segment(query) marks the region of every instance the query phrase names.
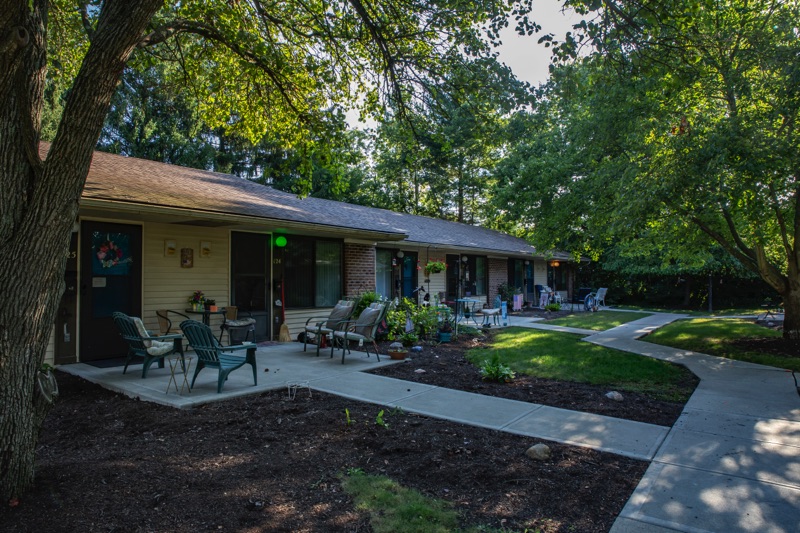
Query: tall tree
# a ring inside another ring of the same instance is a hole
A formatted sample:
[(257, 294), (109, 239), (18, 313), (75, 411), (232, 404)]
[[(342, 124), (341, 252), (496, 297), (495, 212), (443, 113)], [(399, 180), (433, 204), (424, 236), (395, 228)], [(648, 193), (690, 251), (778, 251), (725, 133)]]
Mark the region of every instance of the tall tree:
[[(548, 140), (563, 136), (564, 150), (572, 156), (558, 171), (522, 169), (534, 181), (545, 175), (548, 186), (526, 190), (528, 204), (553, 206), (546, 218), (542, 212), (535, 222), (536, 238), (553, 245), (561, 244), (559, 222), (579, 230), (572, 237), (581, 239), (590, 253), (601, 250), (615, 240), (646, 251), (647, 244), (669, 250), (675, 256), (695, 252), (712, 239), (781, 295), (785, 306), (784, 336), (800, 339), (800, 133), (796, 125), (800, 108), (800, 45), (797, 34), (800, 5), (797, 0), (773, 0), (765, 3), (748, 0), (675, 0), (652, 2), (604, 0), (599, 19), (582, 25), (582, 34), (599, 52), (581, 60), (582, 66), (566, 69), (547, 95), (553, 102)], [(580, 37), (559, 45), (561, 54), (574, 51)], [(596, 3), (581, 0), (572, 3), (588, 10)]]
[[(389, 100), (402, 111), (423, 93), (418, 89), (436, 85), (443, 63), (457, 57), (456, 51), (487, 56), (488, 48), (480, 28), (485, 25), (495, 39), (511, 8), (524, 26), (530, 5), (494, 0), (471, 3), (414, 0), (306, 2), (297, 0), (209, 0), (193, 2), (167, 2), (163, 0), (4, 0), (0, 1), (0, 279), (0, 294), (16, 305), (0, 307), (0, 455), (0, 502), (20, 494), (33, 480), (36, 437), (49, 406), (34, 390), (34, 376), (42, 363), (63, 286), (65, 255), (94, 149), (121, 74), (133, 54), (151, 53), (154, 61), (173, 60), (179, 63), (183, 82), (190, 86), (204, 122), (213, 128), (223, 126), (255, 143), (269, 130), (294, 145), (320, 150), (327, 115), (337, 112), (336, 102), (359, 101), (375, 112)], [(47, 122), (55, 134), (46, 159), (38, 155), (45, 95), (64, 111)], [(58, 82), (46, 92), (49, 75)], [(62, 102), (58, 87), (69, 88)]]
[(509, 68), (492, 58), (482, 58), (453, 68), (448, 72), (442, 85), (416, 108), (412, 120), (389, 120), (378, 128), (376, 146), (376, 178), (385, 189), (388, 207), (402, 211), (472, 223), (485, 220), (491, 170), (499, 157), (500, 137), (505, 116), (511, 111), (529, 102), (529, 87), (515, 78)]

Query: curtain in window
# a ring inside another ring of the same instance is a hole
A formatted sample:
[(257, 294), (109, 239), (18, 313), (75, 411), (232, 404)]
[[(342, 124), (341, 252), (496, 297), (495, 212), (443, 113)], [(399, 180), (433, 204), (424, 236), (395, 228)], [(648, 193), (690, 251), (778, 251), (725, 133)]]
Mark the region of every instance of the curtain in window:
[(484, 257), (475, 257), (475, 295), (487, 295), (487, 271), (486, 267), (487, 259)]
[(393, 294), (392, 289), (393, 284), (392, 281), (392, 250), (378, 249), (376, 252), (376, 289), (377, 293), (386, 298), (391, 298)]
[(296, 238), (292, 238), (284, 249), (284, 274), (285, 278), (284, 293), (287, 307), (312, 307), (314, 301), (313, 297), (314, 287), (313, 248), (312, 241)]
[(341, 244), (337, 242), (316, 241), (316, 284), (315, 307), (321, 307), (334, 306), (340, 298), (341, 294), (342, 278), (342, 262), (341, 257), (342, 251)]

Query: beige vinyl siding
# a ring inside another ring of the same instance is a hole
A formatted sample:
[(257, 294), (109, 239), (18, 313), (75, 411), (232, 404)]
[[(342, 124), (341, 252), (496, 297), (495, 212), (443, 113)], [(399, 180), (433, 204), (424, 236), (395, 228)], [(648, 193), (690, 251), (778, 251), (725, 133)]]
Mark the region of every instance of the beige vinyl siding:
[[(158, 331), (158, 325), (156, 313), (157, 309), (170, 309), (182, 312), (189, 307), (188, 300), (195, 290), (202, 290), (207, 298), (214, 299), (219, 307), (229, 304), (230, 284), (229, 246), (230, 230), (226, 229), (199, 227), (170, 224), (146, 223), (143, 228), (143, 320), (147, 328)], [(193, 249), (193, 268), (181, 268), (180, 253), (183, 248)], [(165, 240), (176, 240), (176, 252), (174, 256), (165, 256)], [(211, 242), (211, 251), (209, 257), (200, 257), (200, 241)], [(221, 315), (212, 316), (211, 325), (212, 329), (217, 330), (222, 320)], [(189, 315), (193, 318), (200, 319), (200, 315)]]

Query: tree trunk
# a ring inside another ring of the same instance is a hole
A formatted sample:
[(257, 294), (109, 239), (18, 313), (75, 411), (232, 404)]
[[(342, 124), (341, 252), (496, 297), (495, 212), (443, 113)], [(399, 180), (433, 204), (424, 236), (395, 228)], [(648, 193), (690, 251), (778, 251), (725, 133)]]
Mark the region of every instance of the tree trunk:
[(99, 137), (108, 106), (125, 63), (149, 21), (164, 0), (149, 0), (105, 3), (90, 47), (68, 97), (60, 125), (47, 159), (43, 163), (38, 156), (40, 119), (45, 76), (47, 2), (16, 1), (0, 13), (0, 193), (0, 292), (7, 303), (0, 307), (0, 401), (3, 411), (0, 421), (0, 505), (21, 494), (33, 483), (36, 442), (49, 405), (35, 389), (35, 377), (43, 361), (63, 288), (63, 274), (70, 237), (94, 147)]
[[(785, 315), (784, 314), (783, 335), (784, 338), (794, 340), (800, 348), (800, 289), (783, 294), (783, 300)], [(800, 356), (800, 352), (798, 352), (797, 356)]]

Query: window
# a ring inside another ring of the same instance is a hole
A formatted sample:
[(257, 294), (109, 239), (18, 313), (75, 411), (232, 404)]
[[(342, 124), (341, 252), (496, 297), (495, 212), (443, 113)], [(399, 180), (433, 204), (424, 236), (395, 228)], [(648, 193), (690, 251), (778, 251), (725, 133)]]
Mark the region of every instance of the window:
[(306, 307), (329, 307), (335, 305), (342, 295), (342, 261), (343, 249), (340, 241), (322, 240), (298, 237), (291, 237), (284, 249), (284, 272), (285, 280), (284, 295), (287, 307), (301, 308)]
[[(447, 290), (448, 298), (472, 296), (483, 296), (487, 294), (488, 282), (488, 276), (487, 261), (486, 257), (476, 256), (465, 256), (447, 255), (447, 262), (448, 266), (447, 275)], [(460, 282), (462, 290), (457, 290)], [(456, 265), (453, 269), (450, 265)]]
[(509, 259), (508, 264), (509, 265), (508, 272), (508, 283), (513, 287), (517, 289), (524, 290), (525, 270), (524, 260), (519, 259)]
[(376, 292), (387, 299), (393, 297), (393, 260), (393, 255), (392, 250), (382, 249), (376, 249)]

